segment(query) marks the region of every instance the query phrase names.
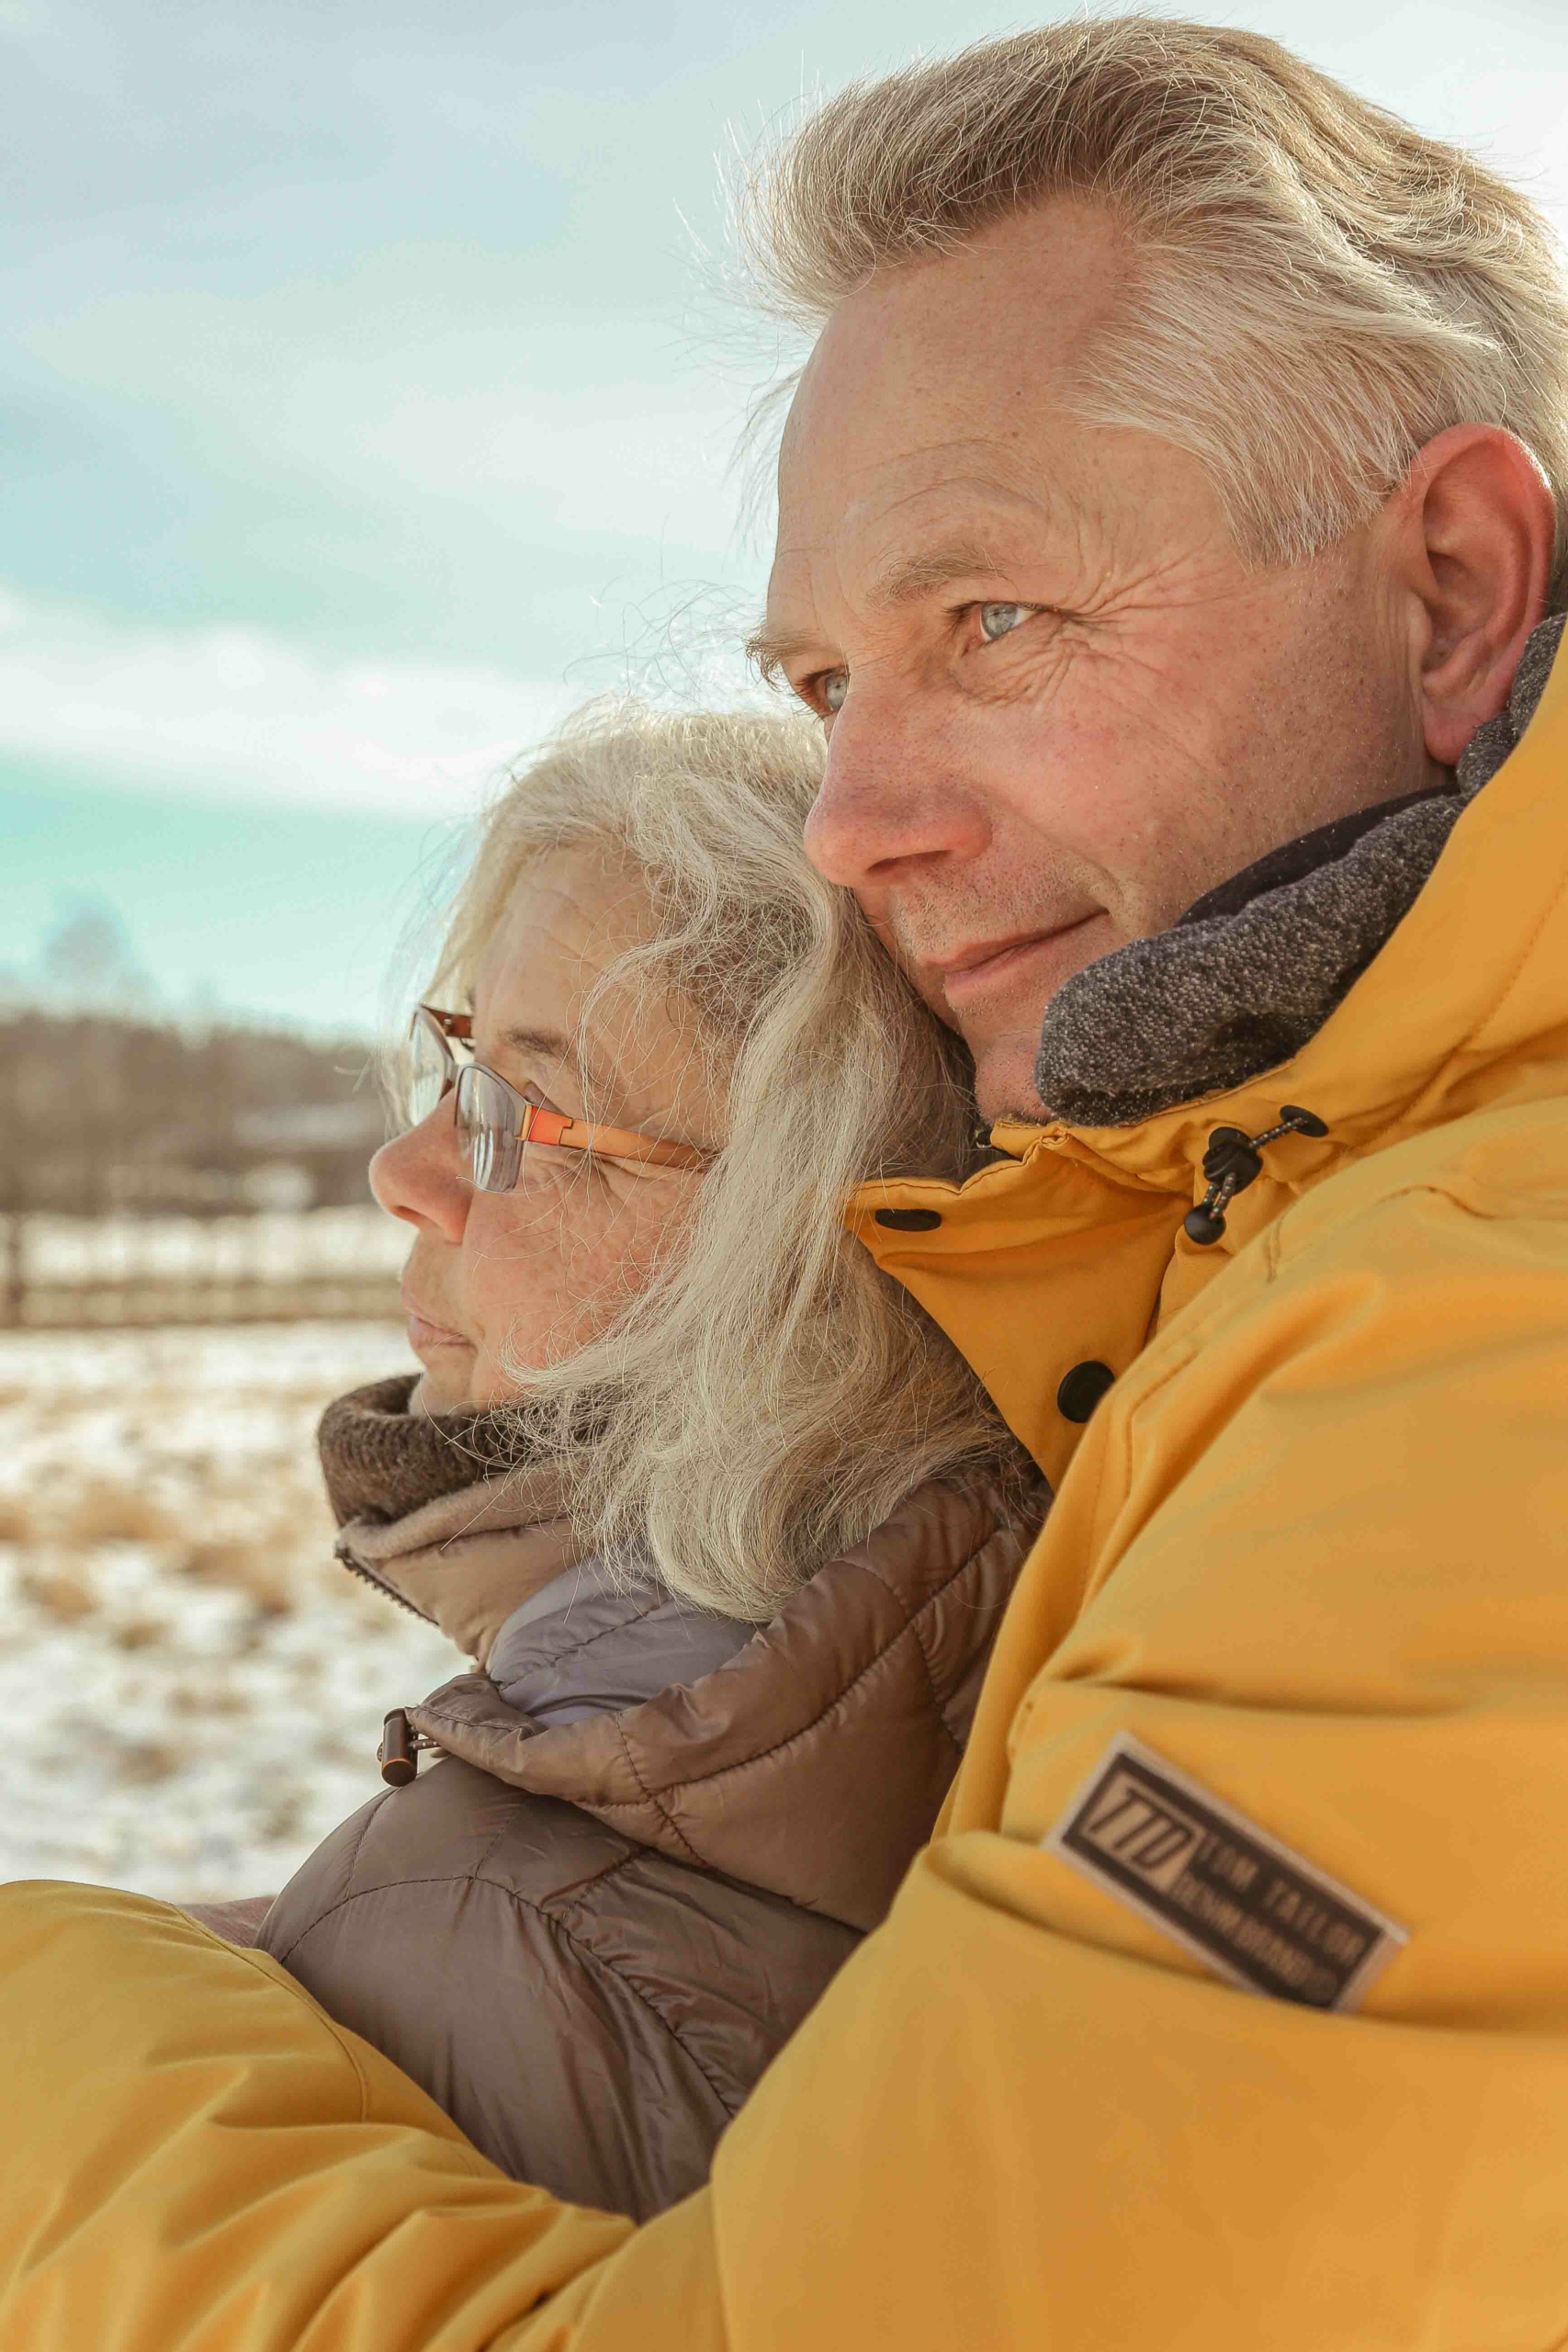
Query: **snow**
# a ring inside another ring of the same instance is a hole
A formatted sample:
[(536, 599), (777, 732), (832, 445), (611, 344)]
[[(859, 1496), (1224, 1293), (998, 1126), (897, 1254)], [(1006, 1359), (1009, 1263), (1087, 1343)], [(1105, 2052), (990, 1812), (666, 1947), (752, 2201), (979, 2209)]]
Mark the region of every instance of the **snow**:
[(383, 1714), (464, 1668), (468, 1661), (433, 1628), (372, 1592), (336, 1564), (312, 1435), (322, 1406), (345, 1389), (412, 1365), (400, 1326), (346, 1322), (116, 1332), (0, 1332), (0, 1736), (5, 1741), (7, 1802), (0, 1814), (0, 1880), (46, 1876), (130, 1887), (176, 1900), (274, 1893), (321, 1838), (380, 1789), (374, 1755)]

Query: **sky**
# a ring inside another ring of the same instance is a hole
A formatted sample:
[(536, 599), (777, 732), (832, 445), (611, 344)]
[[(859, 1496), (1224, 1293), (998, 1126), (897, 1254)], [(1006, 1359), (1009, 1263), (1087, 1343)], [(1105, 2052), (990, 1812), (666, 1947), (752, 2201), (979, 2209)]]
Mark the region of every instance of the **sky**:
[[(114, 909), (162, 1006), (367, 1029), (389, 1012), (399, 943), (427, 915), (485, 788), (575, 702), (609, 688), (733, 695), (745, 686), (735, 646), (761, 605), (766, 531), (746, 528), (733, 448), (770, 353), (723, 299), (723, 168), (814, 91), (1076, 9), (1001, 9), (976, 0), (0, 0), (0, 985), (38, 985), (51, 933), (86, 906)], [(1568, 231), (1568, 0), (1272, 1), (1207, 10), (1186, 11), (1272, 33), (1426, 130), (1463, 140), (1525, 185)]]

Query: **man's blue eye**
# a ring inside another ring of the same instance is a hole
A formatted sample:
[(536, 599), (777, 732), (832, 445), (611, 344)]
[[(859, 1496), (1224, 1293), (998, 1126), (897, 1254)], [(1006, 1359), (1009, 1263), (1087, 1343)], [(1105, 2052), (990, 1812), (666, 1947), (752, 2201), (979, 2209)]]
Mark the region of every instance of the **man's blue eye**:
[(988, 603), (979, 606), (979, 618), (982, 634), (990, 642), (1011, 633), (1034, 608), (1018, 603)]
[(826, 674), (821, 683), (822, 700), (829, 713), (835, 713), (841, 707), (848, 693), (849, 680), (847, 672), (837, 671)]

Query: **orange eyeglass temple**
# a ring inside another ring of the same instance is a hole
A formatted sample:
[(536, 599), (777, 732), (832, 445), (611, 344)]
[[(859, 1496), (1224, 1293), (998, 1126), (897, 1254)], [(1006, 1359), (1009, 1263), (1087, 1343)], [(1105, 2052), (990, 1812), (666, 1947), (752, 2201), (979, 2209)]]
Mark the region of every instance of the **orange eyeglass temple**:
[(576, 1121), (539, 1105), (529, 1104), (517, 1140), (598, 1152), (604, 1157), (640, 1161), (695, 1171), (707, 1167), (708, 1156), (690, 1147), (592, 1123)]
[[(643, 1162), (700, 1172), (708, 1166), (711, 1156), (688, 1146), (650, 1137), (643, 1134), (576, 1120), (537, 1105), (529, 1104), (516, 1139), (521, 1142), (536, 1141), (544, 1145), (595, 1151), (605, 1157)], [(468, 1041), (472, 1033), (472, 1016), (443, 1012), (433, 1006), (420, 1007), (438, 1021), (448, 1036)]]

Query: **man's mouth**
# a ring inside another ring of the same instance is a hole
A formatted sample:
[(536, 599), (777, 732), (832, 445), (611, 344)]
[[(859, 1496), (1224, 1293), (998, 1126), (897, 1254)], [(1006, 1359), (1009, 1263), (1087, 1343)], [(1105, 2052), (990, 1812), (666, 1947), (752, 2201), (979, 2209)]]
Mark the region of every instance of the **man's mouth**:
[(1062, 964), (1066, 942), (1101, 913), (1099, 910), (1053, 929), (965, 945), (944, 957), (926, 959), (928, 968), (936, 974), (943, 995), (954, 1012), (1022, 976), (1047, 955), (1054, 962)]

